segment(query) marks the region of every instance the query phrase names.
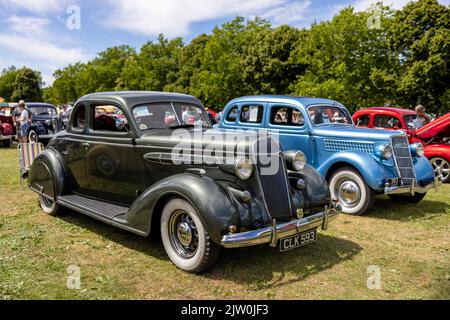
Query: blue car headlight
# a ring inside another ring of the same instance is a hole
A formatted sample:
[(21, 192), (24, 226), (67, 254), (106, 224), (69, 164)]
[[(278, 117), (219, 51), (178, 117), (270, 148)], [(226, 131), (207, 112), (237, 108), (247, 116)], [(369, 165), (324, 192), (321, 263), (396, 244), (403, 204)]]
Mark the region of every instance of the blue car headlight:
[(383, 145), (379, 145), (376, 147), (374, 152), (377, 157), (387, 160), (391, 158), (392, 156), (392, 149), (390, 145), (391, 144), (385, 144)]
[(424, 146), (420, 143), (414, 143), (410, 145), (410, 148), (412, 156), (418, 157), (422, 157), (424, 154)]

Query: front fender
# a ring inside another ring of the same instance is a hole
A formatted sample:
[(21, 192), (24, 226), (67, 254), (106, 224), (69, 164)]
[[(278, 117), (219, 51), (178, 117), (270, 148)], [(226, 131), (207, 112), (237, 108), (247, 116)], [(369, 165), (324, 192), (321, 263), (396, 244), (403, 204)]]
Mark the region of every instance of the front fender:
[(239, 225), (239, 219), (238, 212), (226, 190), (209, 177), (185, 173), (169, 177), (158, 182), (143, 192), (133, 204), (124, 218), (130, 227), (140, 230), (148, 235), (151, 231), (152, 217), (156, 214), (160, 214), (162, 210), (163, 205), (168, 198), (175, 196), (183, 198), (190, 202), (197, 210), (204, 225), (212, 240), (220, 245), (222, 235), (227, 232), (228, 225)]
[(330, 194), (327, 181), (325, 179), (319, 172), (309, 165), (306, 164), (304, 168), (297, 172), (289, 171), (289, 177), (304, 179), (306, 187), (305, 190), (308, 200), (308, 204), (312, 207), (322, 207), (330, 203)]
[(435, 175), (434, 170), (427, 157), (423, 156), (421, 157), (413, 157), (413, 164), (417, 182), (420, 186), (423, 186), (433, 182), (435, 178)]
[(56, 197), (61, 195), (68, 194), (70, 189), (63, 165), (56, 150), (50, 148), (45, 150), (38, 155), (31, 166), (28, 176), (28, 184), (31, 190), (56, 200)]
[(327, 177), (333, 173), (329, 170), (336, 164), (347, 164), (356, 168), (370, 187), (375, 190), (381, 190), (384, 188), (386, 179), (386, 173), (384, 167), (371, 156), (361, 152), (340, 152), (334, 154), (321, 164), (317, 169), (323, 176)]

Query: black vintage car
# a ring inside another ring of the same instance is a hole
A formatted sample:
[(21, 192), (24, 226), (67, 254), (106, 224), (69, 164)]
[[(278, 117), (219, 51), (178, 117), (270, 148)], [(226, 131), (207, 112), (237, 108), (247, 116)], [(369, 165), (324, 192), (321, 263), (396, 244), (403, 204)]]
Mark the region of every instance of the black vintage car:
[(32, 117), (31, 115), (32, 123), (28, 132), (28, 141), (33, 143), (38, 141), (47, 144), (48, 142), (55, 134), (63, 129), (63, 124), (55, 106), (51, 104), (45, 103), (40, 103), (33, 102), (29, 103), (26, 103), (26, 107), (31, 111)]
[[(223, 131), (212, 128), (208, 117), (200, 101), (191, 96), (172, 93), (144, 92), (112, 92), (90, 94), (79, 99), (73, 109), (67, 130), (58, 133), (50, 142), (48, 148), (37, 157), (30, 170), (28, 179), (29, 187), (39, 194), (40, 204), (44, 212), (55, 216), (64, 206), (112, 225), (143, 236), (159, 232), (166, 252), (174, 264), (185, 271), (199, 273), (213, 265), (218, 255), (220, 247), (233, 248), (266, 244), (277, 246), (283, 251), (315, 241), (318, 227), (326, 229), (329, 221), (337, 215), (336, 203), (331, 202), (326, 182), (316, 171), (305, 163), (304, 153), (296, 151), (280, 151), (275, 139), (263, 134)], [(255, 145), (266, 146), (258, 149)]]

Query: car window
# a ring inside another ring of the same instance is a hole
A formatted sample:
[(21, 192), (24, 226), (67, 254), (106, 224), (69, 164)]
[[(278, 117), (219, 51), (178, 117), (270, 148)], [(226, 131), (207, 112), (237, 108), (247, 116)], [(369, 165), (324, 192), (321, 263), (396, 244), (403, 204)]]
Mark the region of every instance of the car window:
[(311, 120), (315, 125), (328, 124), (353, 124), (352, 120), (346, 110), (342, 108), (334, 106), (314, 106), (308, 108), (308, 113)]
[(416, 115), (405, 115), (404, 118), (405, 124), (410, 128), (414, 129), (414, 130), (422, 127), (423, 125), (423, 124), (420, 118)]
[(85, 107), (84, 105), (80, 105), (75, 109), (73, 118), (72, 119), (72, 128), (83, 130), (85, 127), (86, 122), (85, 119)]
[(401, 128), (401, 124), (399, 119), (397, 117), (388, 115), (376, 115), (374, 118), (374, 126), (377, 128), (383, 128), (392, 129)]
[(252, 104), (248, 104), (250, 105), (246, 105), (242, 106), (240, 114), (240, 122), (247, 123), (261, 123), (262, 121), (263, 111), (263, 107), (262, 105)]
[(235, 106), (231, 108), (227, 115), (226, 120), (228, 122), (235, 122), (237, 117), (238, 112), (238, 108), (239, 107)]
[(362, 115), (356, 120), (356, 124), (357, 126), (361, 126), (365, 127), (369, 126), (370, 120), (370, 115)]
[(128, 122), (126, 118), (121, 109), (115, 106), (111, 105), (97, 105), (92, 108), (93, 112), (92, 130), (97, 131), (120, 132), (127, 132), (127, 128)]
[(47, 115), (56, 115), (57, 113), (55, 108), (54, 107), (46, 106), (31, 106), (29, 108), (32, 114), (36, 116)]
[(303, 115), (300, 111), (294, 108), (283, 106), (276, 106), (271, 108), (270, 123), (275, 125), (298, 126), (304, 126), (305, 122)]
[(165, 102), (163, 103), (155, 103), (140, 105), (133, 108), (133, 115), (138, 125), (139, 129), (143, 131), (153, 129), (164, 128), (168, 128), (187, 125), (188, 126), (193, 125), (191, 126), (200, 125), (206, 127), (210, 126), (204, 111), (202, 107), (196, 105), (184, 103), (175, 103)]

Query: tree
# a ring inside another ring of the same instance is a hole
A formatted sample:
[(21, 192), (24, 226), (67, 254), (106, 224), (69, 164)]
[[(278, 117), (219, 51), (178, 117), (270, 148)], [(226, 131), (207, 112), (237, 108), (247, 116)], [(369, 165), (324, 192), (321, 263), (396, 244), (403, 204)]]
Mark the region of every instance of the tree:
[(388, 16), (389, 11), (382, 7), (377, 7), (376, 10), (382, 10), (383, 16), (381, 28), (370, 28), (367, 22), (373, 13), (372, 11), (355, 13), (353, 8), (349, 7), (342, 10), (330, 21), (313, 24), (310, 30), (298, 46), (295, 55), (298, 63), (307, 67), (306, 71), (298, 76), (297, 80), (291, 87), (292, 93), (299, 95), (307, 95), (328, 98), (338, 100), (346, 105), (351, 110), (372, 105), (381, 105), (390, 101), (395, 92), (392, 90), (398, 63), (395, 57), (389, 50), (387, 40), (387, 31), (383, 26)]
[(265, 29), (258, 32), (255, 38), (247, 48), (244, 57), (244, 67), (243, 71), (245, 81), (248, 85), (250, 91), (254, 94), (262, 94), (266, 93), (277, 94), (284, 94), (288, 93), (289, 86), (294, 82), (297, 76), (304, 72), (305, 66), (297, 62), (292, 54), (296, 49), (302, 39), (306, 36), (307, 32), (287, 25), (283, 25), (273, 29)]
[(25, 67), (18, 70), (13, 85), (13, 91), (10, 98), (13, 101), (21, 100), (22, 99), (28, 101), (42, 101), (42, 93), (41, 88), (42, 84), (42, 80), (40, 72)]
[(407, 4), (402, 10), (396, 12), (389, 25), (389, 42), (392, 50), (397, 56), (401, 66), (401, 71), (397, 83), (399, 101), (409, 106), (413, 106), (418, 103), (425, 104), (429, 112), (445, 112), (449, 110), (448, 93), (448, 85), (450, 81), (449, 65), (450, 57), (450, 8), (439, 4), (437, 0), (421, 0)]
[(258, 33), (270, 28), (270, 25), (264, 20), (257, 18), (246, 23), (242, 17), (238, 17), (232, 21), (214, 29), (212, 34), (208, 40), (202, 53), (200, 59), (200, 68), (194, 72), (191, 82), (190, 93), (198, 97), (208, 106), (214, 108), (222, 107), (226, 102), (235, 97), (251, 93), (251, 90), (245, 81), (243, 69), (244, 69), (244, 57), (246, 53), (246, 49), (255, 38)]
[(169, 40), (160, 34), (156, 43), (150, 41), (143, 45), (138, 55), (129, 57), (121, 73), (117, 87), (119, 89), (131, 90), (132, 89), (162, 91), (166, 85), (170, 84), (175, 82), (178, 76), (177, 58), (179, 51), (183, 46), (182, 38), (177, 38)]
[(7, 101), (11, 101), (11, 97), (14, 90), (14, 87), (13, 87), (15, 79), (17, 75), (18, 71), (14, 66), (9, 67), (11, 68), (5, 69), (3, 70), (0, 75), (0, 97), (4, 98)]

